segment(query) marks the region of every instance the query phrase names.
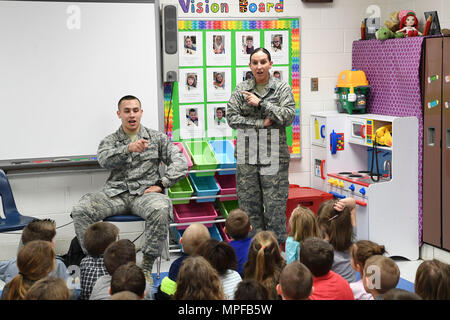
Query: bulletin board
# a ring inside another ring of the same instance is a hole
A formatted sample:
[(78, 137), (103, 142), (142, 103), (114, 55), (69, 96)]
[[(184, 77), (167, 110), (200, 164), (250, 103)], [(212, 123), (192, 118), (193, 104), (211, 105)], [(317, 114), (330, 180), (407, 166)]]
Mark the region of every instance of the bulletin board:
[[(236, 130), (231, 129), (226, 122), (226, 111), (227, 103), (236, 85), (245, 79), (251, 72), (249, 66), (249, 54), (245, 47), (248, 41), (252, 39), (254, 48), (265, 47), (271, 54), (273, 65), (271, 69), (272, 74), (276, 73), (291, 86), (296, 106), (296, 114), (293, 124), (286, 128), (287, 142), (292, 157), (300, 156), (300, 104), (299, 100), (300, 84), (299, 63), (300, 59), (299, 30), (299, 18), (293, 18), (267, 20), (179, 20), (178, 25), (179, 71), (179, 81), (174, 83), (172, 88), (167, 87), (164, 93), (165, 105), (165, 132), (174, 141), (199, 140), (236, 139)], [(274, 47), (274, 38), (280, 41), (281, 49)], [(191, 112), (195, 117), (190, 117)], [(190, 46), (184, 45), (190, 42)]]

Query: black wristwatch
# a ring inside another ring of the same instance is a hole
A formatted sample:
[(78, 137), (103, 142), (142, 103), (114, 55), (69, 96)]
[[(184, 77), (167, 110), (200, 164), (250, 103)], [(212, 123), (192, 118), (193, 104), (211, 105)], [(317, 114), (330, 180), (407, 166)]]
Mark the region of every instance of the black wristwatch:
[(258, 103), (258, 107), (257, 105), (258, 109), (261, 109), (261, 104), (263, 100), (261, 98), (259, 102)]
[(160, 187), (162, 189), (161, 193), (164, 193), (165, 189), (165, 186), (163, 184), (161, 179), (160, 179), (156, 181), (155, 185)]

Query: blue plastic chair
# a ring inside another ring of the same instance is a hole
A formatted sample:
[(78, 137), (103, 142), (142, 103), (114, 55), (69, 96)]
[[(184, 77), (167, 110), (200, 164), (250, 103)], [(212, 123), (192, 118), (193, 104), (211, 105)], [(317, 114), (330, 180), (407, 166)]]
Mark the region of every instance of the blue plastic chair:
[[(138, 216), (131, 214), (124, 214), (120, 215), (116, 215), (107, 217), (102, 221), (111, 222), (134, 222), (145, 221), (144, 219)], [(161, 260), (161, 256), (159, 256), (157, 264), (157, 271), (156, 278), (160, 280)]]
[(2, 205), (5, 218), (0, 217), (0, 232), (6, 232), (19, 230), (23, 230), (27, 224), (36, 219), (36, 218), (29, 216), (25, 216), (20, 214), (17, 209), (10, 184), (8, 179), (4, 171), (0, 169), (0, 196), (2, 201)]

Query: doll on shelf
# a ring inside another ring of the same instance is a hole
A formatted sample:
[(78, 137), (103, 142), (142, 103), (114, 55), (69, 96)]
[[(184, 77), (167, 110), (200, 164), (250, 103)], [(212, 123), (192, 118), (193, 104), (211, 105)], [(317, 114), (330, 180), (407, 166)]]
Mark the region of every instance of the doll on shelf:
[(399, 26), (399, 30), (396, 31), (397, 33), (402, 32), (404, 33), (406, 37), (422, 36), (422, 33), (417, 29), (418, 25), (418, 20), (414, 11), (410, 10), (401, 10), (398, 15), (400, 22)]

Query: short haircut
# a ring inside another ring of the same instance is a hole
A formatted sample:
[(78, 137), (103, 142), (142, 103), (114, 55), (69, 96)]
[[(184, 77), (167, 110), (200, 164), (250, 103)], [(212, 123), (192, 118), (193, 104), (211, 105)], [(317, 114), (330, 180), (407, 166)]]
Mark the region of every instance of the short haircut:
[(388, 257), (380, 255), (374, 255), (366, 260), (364, 268), (364, 277), (368, 278), (371, 282), (373, 277), (375, 281), (373, 288), (375, 290), (379, 293), (382, 294), (386, 293), (389, 290), (396, 287), (398, 283), (400, 276), (400, 271), (395, 261)]
[(35, 240), (52, 241), (56, 234), (55, 221), (50, 219), (35, 219), (26, 225), (22, 232), (21, 238), (23, 245), (31, 241)]
[(252, 58), (252, 57), (255, 53), (260, 52), (262, 52), (266, 54), (268, 58), (269, 61), (271, 61), (271, 55), (269, 51), (266, 49), (261, 47), (256, 49), (250, 54), (250, 63)]
[(229, 269), (236, 270), (238, 269), (238, 263), (236, 254), (233, 248), (229, 243), (215, 239), (214, 237), (203, 242), (199, 247), (195, 253), (204, 257), (217, 271), (219, 275), (224, 275)]
[(184, 232), (182, 236), (182, 245), (183, 251), (187, 254), (192, 254), (196, 251), (200, 244), (207, 240), (211, 238), (208, 228), (204, 224), (196, 222), (189, 225)]
[(333, 247), (329, 243), (324, 240), (320, 239), (316, 237), (312, 237), (305, 240), (301, 242), (299, 260), (310, 270), (314, 277), (318, 277), (326, 275), (331, 269), (333, 262), (334, 258), (334, 254)]
[(56, 277), (46, 277), (39, 280), (32, 285), (28, 291), (25, 298), (27, 300), (70, 300), (71, 292), (67, 286), (66, 282), (62, 278)]
[(112, 242), (116, 241), (119, 231), (118, 227), (111, 223), (107, 222), (100, 221), (89, 225), (85, 232), (83, 241), (86, 249), (89, 255), (94, 256), (99, 256), (103, 254), (105, 250)]
[(248, 238), (247, 237), (250, 230), (250, 220), (246, 212), (241, 209), (237, 208), (230, 211), (226, 219), (225, 225), (228, 235), (234, 239), (237, 240)]
[(126, 95), (121, 98), (120, 99), (118, 103), (118, 108), (120, 111), (120, 105), (122, 101), (135, 100), (137, 100), (139, 102), (139, 106), (141, 107), (141, 103), (139, 99), (136, 97), (132, 95)]
[(248, 279), (240, 282), (237, 287), (234, 296), (234, 300), (269, 300), (269, 296), (267, 288), (259, 282), (253, 279)]
[(383, 300), (423, 300), (420, 296), (413, 292), (398, 288), (393, 288), (389, 290), (383, 295)]
[(307, 299), (311, 293), (313, 282), (313, 277), (311, 271), (303, 264), (298, 261), (295, 261), (285, 266), (285, 267), (281, 273), (279, 281), (283, 294), (290, 299), (301, 300)]
[(111, 295), (123, 291), (129, 291), (134, 293), (140, 297), (144, 295), (146, 284), (145, 276), (141, 268), (131, 261), (126, 264), (119, 266), (112, 276), (111, 281)]
[(108, 273), (112, 276), (115, 272), (120, 266), (130, 262), (136, 263), (136, 252), (135, 245), (128, 239), (122, 239), (117, 241), (110, 244), (105, 251), (104, 258), (104, 263)]
[(141, 300), (142, 298), (134, 293), (129, 291), (121, 291), (111, 295), (111, 300)]

